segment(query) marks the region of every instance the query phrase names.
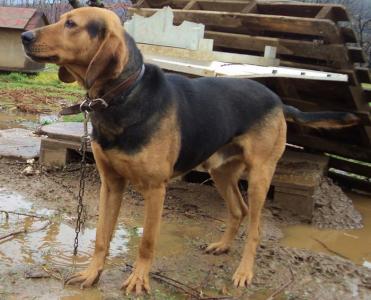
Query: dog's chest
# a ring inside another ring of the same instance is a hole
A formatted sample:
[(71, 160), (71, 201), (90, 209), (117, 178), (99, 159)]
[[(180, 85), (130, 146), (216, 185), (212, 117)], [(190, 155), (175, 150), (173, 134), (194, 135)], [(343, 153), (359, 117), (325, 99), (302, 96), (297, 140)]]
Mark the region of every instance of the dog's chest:
[[(94, 139), (101, 147), (107, 160), (112, 168), (121, 176), (127, 179), (135, 185), (144, 185), (158, 183), (165, 181), (170, 178), (173, 172), (173, 167), (179, 153), (180, 141), (179, 131), (176, 130), (177, 126), (175, 113), (171, 112), (161, 120), (156, 129), (150, 136), (146, 142), (140, 141), (140, 136), (125, 136), (125, 129), (118, 136), (108, 131), (100, 130), (99, 125), (96, 129)], [(134, 143), (129, 148), (123, 147), (126, 142)], [(124, 137), (130, 141), (116, 140)]]

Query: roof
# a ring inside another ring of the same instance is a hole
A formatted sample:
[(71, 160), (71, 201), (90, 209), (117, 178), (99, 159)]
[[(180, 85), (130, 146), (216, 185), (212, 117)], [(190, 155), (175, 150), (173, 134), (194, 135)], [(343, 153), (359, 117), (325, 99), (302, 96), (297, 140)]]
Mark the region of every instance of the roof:
[(47, 23), (46, 16), (42, 13), (37, 11), (37, 9), (30, 8), (10, 7), (0, 7), (0, 28), (6, 28), (21, 29), (26, 30), (34, 28), (35, 20), (31, 20), (35, 18), (33, 17), (39, 18), (43, 18), (46, 24)]

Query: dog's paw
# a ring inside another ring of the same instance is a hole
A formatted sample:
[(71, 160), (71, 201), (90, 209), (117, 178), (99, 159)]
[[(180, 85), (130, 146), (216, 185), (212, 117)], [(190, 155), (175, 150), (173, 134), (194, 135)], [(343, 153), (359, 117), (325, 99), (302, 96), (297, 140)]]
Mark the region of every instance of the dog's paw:
[(220, 241), (220, 242), (213, 243), (208, 246), (205, 251), (207, 253), (211, 253), (217, 255), (221, 254), (226, 253), (228, 252), (230, 248), (230, 244), (223, 242)]
[(76, 273), (67, 279), (65, 283), (67, 285), (71, 285), (80, 283), (80, 287), (81, 289), (92, 286), (94, 284), (98, 281), (101, 273), (101, 270), (94, 268), (89, 268), (84, 271)]
[(130, 293), (135, 291), (135, 293), (137, 296), (142, 294), (144, 292), (149, 293), (150, 291), (149, 278), (149, 270), (150, 264), (142, 264), (138, 261), (135, 268), (132, 272), (129, 277), (122, 285), (121, 289), (125, 289), (126, 287), (126, 294), (130, 294)]
[(244, 264), (241, 263), (234, 274), (232, 278), (235, 287), (246, 287), (251, 284), (253, 276), (254, 275), (253, 272), (252, 268), (249, 267)]

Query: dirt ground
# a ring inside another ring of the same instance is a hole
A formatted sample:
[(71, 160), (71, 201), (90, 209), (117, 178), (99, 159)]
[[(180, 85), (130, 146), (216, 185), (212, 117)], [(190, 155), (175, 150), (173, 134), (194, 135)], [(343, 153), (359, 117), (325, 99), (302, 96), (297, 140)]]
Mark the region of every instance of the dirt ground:
[[(286, 216), (269, 200), (263, 215), (262, 241), (257, 253), (255, 278), (248, 289), (234, 289), (231, 278), (241, 256), (246, 226), (242, 226), (231, 252), (220, 256), (208, 255), (204, 251), (207, 244), (218, 239), (225, 228), (226, 207), (212, 186), (182, 182), (174, 182), (169, 186), (165, 204), (161, 235), (157, 249), (157, 255), (152, 271), (156, 273), (151, 279), (152, 293), (144, 299), (195, 299), (197, 294), (209, 299), (268, 299), (275, 292), (282, 291), (273, 299), (371, 299), (371, 270), (333, 253), (328, 254), (284, 246), (279, 242), (283, 235), (282, 228), (297, 221), (294, 217)], [(129, 188), (124, 196), (117, 229), (105, 269), (97, 286), (82, 291), (77, 287), (63, 287), (62, 279), (72, 271), (72, 253), (76, 204), (75, 195), (79, 173), (76, 165), (69, 166), (64, 170), (46, 171), (30, 176), (21, 175), (26, 164), (2, 158), (0, 162), (0, 209), (20, 210), (41, 215), (48, 215), (51, 222), (49, 226), (36, 232), (31, 231), (43, 227), (44, 221), (29, 217), (0, 214), (0, 236), (21, 228), (27, 228), (30, 232), (0, 242), (0, 299), (134, 299), (133, 295), (127, 297), (119, 288), (122, 282), (129, 274), (130, 268), (127, 264), (133, 264), (142, 230), (143, 202), (141, 196)], [(97, 207), (99, 180), (95, 167), (91, 164), (86, 190), (87, 216), (86, 229), (80, 240), (79, 252), (76, 265), (79, 270), (87, 265), (93, 248), (94, 228), (97, 216)], [(344, 225), (358, 227), (361, 223), (361, 217), (344, 195), (343, 207), (336, 217), (349, 215), (350, 219), (345, 218)], [(331, 222), (331, 202), (341, 198), (336, 197), (317, 204), (323, 211), (317, 215), (317, 223), (322, 224), (321, 218), (327, 215), (324, 227), (341, 227), (337, 221)], [(322, 188), (333, 189), (328, 181)]]
[[(0, 107), (16, 110), (19, 112), (35, 114), (46, 113), (51, 113), (59, 110), (61, 106), (65, 106), (69, 104), (66, 100), (62, 99), (58, 94), (53, 94), (54, 90), (52, 89), (43, 89), (42, 92), (36, 90), (30, 89), (18, 89), (14, 90), (0, 90), (0, 96), (1, 102)], [(74, 94), (70, 92), (72, 95), (77, 97), (79, 95), (78, 93)]]

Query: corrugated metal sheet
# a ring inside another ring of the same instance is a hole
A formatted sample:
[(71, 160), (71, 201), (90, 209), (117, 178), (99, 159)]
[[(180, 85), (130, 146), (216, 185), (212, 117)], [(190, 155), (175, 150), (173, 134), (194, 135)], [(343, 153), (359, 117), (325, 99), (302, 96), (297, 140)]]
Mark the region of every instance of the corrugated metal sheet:
[(0, 7), (0, 28), (26, 29), (27, 25), (30, 20), (35, 14), (38, 10), (30, 8), (7, 7)]

